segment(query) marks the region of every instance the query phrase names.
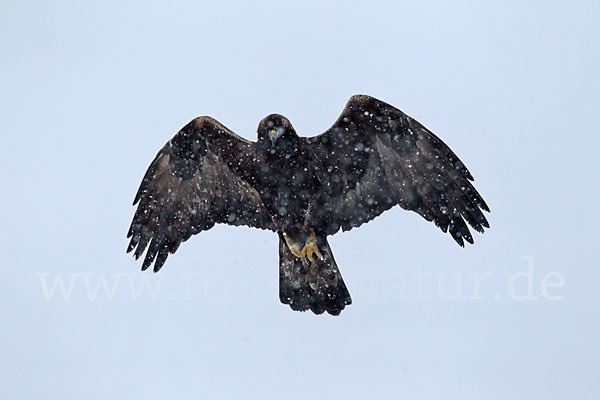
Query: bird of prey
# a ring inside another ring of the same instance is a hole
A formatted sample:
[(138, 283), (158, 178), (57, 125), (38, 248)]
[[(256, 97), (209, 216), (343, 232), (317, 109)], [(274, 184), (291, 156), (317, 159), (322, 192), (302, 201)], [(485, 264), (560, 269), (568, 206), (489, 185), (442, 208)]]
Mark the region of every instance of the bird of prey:
[(356, 95), (351, 98), (335, 123), (321, 135), (308, 138), (298, 136), (289, 120), (281, 115), (271, 113), (258, 124), (256, 143), (242, 138), (217, 121), (207, 116), (195, 118), (181, 129), (158, 153), (143, 178), (133, 204), (138, 204), (128, 235), (131, 239), (127, 251), (133, 251), (137, 260), (147, 250), (142, 267), (144, 271), (152, 265), (155, 272), (161, 269), (168, 256), (193, 235), (211, 228), (217, 223), (271, 230), (279, 235), (279, 293), (281, 302), (296, 310), (337, 315), (352, 302), (326, 237), (362, 225), (396, 205), (419, 214), (446, 232), (461, 246), (473, 240), (467, 224), (481, 233), (489, 225), (482, 211), (490, 209), (472, 184), (473, 176), (450, 148), (428, 129), (395, 107), (370, 96)]

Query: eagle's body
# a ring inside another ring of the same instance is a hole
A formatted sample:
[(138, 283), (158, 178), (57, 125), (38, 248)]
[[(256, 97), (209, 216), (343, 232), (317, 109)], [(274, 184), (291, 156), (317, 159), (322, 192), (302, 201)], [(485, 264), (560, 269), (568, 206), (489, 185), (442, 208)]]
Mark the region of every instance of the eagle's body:
[[(255, 153), (259, 171), (254, 185), (269, 213), (288, 234), (300, 234), (315, 189), (319, 183), (306, 155), (302, 148), (299, 136), (287, 132), (273, 144), (268, 140), (260, 140), (255, 146)], [(268, 117), (270, 122), (282, 124), (286, 120), (276, 114)]]
[(489, 225), (481, 210), (490, 210), (470, 182), (473, 178), (458, 157), (436, 136), (416, 121), (390, 105), (368, 96), (353, 96), (337, 121), (323, 134), (310, 138), (299, 137), (289, 121), (281, 115), (272, 114), (259, 123), (257, 142), (250, 142), (238, 136), (210, 117), (196, 118), (180, 130), (163, 148), (149, 167), (134, 201), (139, 204), (128, 235), (131, 239), (128, 251), (135, 249), (135, 256), (140, 257), (148, 246), (142, 269), (154, 264), (155, 272), (162, 267), (169, 253), (174, 253), (181, 242), (217, 223), (248, 226), (276, 231), (280, 239), (280, 300), (296, 310), (311, 310), (318, 314), (326, 311), (336, 316), (351, 300), (326, 238), (341, 229), (347, 230), (369, 221), (395, 205), (418, 213), (452, 235), (457, 243), (474, 242), (465, 221), (480, 233)]

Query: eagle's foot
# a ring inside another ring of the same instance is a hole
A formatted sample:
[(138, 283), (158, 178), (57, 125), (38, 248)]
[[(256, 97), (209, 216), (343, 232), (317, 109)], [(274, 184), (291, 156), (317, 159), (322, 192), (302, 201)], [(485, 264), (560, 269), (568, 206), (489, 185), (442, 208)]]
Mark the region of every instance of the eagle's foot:
[(317, 243), (316, 236), (313, 231), (309, 236), (307, 240), (305, 245), (301, 251), (302, 257), (306, 256), (310, 262), (313, 262), (315, 255), (320, 259), (324, 258), (323, 257), (318, 248)]
[(292, 240), (288, 235), (284, 234), (284, 238), (288, 247), (294, 256), (303, 259), (306, 257), (311, 262), (315, 261), (315, 256), (322, 260), (323, 257), (317, 245), (316, 235), (313, 231), (307, 239), (304, 247), (300, 248), (300, 245)]
[(284, 233), (284, 238), (286, 242), (287, 246), (294, 256), (295, 256), (299, 258), (303, 258), (302, 250), (300, 247), (300, 245), (292, 240), (291, 237)]

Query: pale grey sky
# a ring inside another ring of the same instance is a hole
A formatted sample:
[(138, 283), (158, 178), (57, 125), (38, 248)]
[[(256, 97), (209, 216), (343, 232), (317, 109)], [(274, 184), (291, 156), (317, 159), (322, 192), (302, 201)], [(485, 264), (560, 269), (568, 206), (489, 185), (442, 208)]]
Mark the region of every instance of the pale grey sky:
[[(4, 145), (0, 147), (3, 272), (0, 281), (0, 391), (6, 399), (325, 398), (454, 399), (597, 399), (600, 395), (596, 374), (600, 360), (597, 240), (598, 178), (599, 8), (598, 2), (517, 1), (497, 2), (263, 2), (3, 2), (0, 6), (0, 108)], [(254, 140), (259, 119), (275, 111), (288, 116), (301, 136), (315, 135), (330, 127), (352, 93), (367, 93), (395, 105), (430, 128), (455, 150), (476, 177), (476, 186), (491, 207), (491, 229), (465, 249), (418, 216), (395, 208), (362, 228), (334, 236), (329, 241), (354, 301), (338, 318), (294, 312), (278, 301), (278, 237), (264, 231), (219, 226), (184, 243), (159, 274), (144, 272), (125, 252), (125, 235), (134, 210), (130, 204), (144, 172), (159, 148), (193, 117), (209, 114), (241, 135)]]

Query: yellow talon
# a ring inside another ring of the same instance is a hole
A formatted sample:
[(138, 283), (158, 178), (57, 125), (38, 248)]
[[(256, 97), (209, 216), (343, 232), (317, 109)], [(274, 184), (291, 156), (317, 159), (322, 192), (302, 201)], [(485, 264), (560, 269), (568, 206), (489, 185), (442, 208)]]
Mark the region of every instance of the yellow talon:
[(310, 262), (313, 262), (315, 255), (320, 259), (324, 258), (323, 257), (317, 245), (316, 236), (313, 231), (308, 237), (304, 247), (300, 249), (299, 245), (295, 242), (287, 235), (284, 232), (284, 238), (288, 247), (294, 256), (301, 258), (307, 257)]
[(297, 258), (302, 258), (303, 256), (302, 252), (298, 244), (291, 239), (288, 235), (284, 233), (284, 238), (288, 247), (294, 256), (299, 257)]
[(316, 236), (313, 231), (308, 238), (305, 245), (301, 251), (302, 256), (306, 256), (310, 262), (314, 262), (314, 258), (315, 254), (319, 259), (322, 259), (322, 255), (319, 250), (316, 240)]

